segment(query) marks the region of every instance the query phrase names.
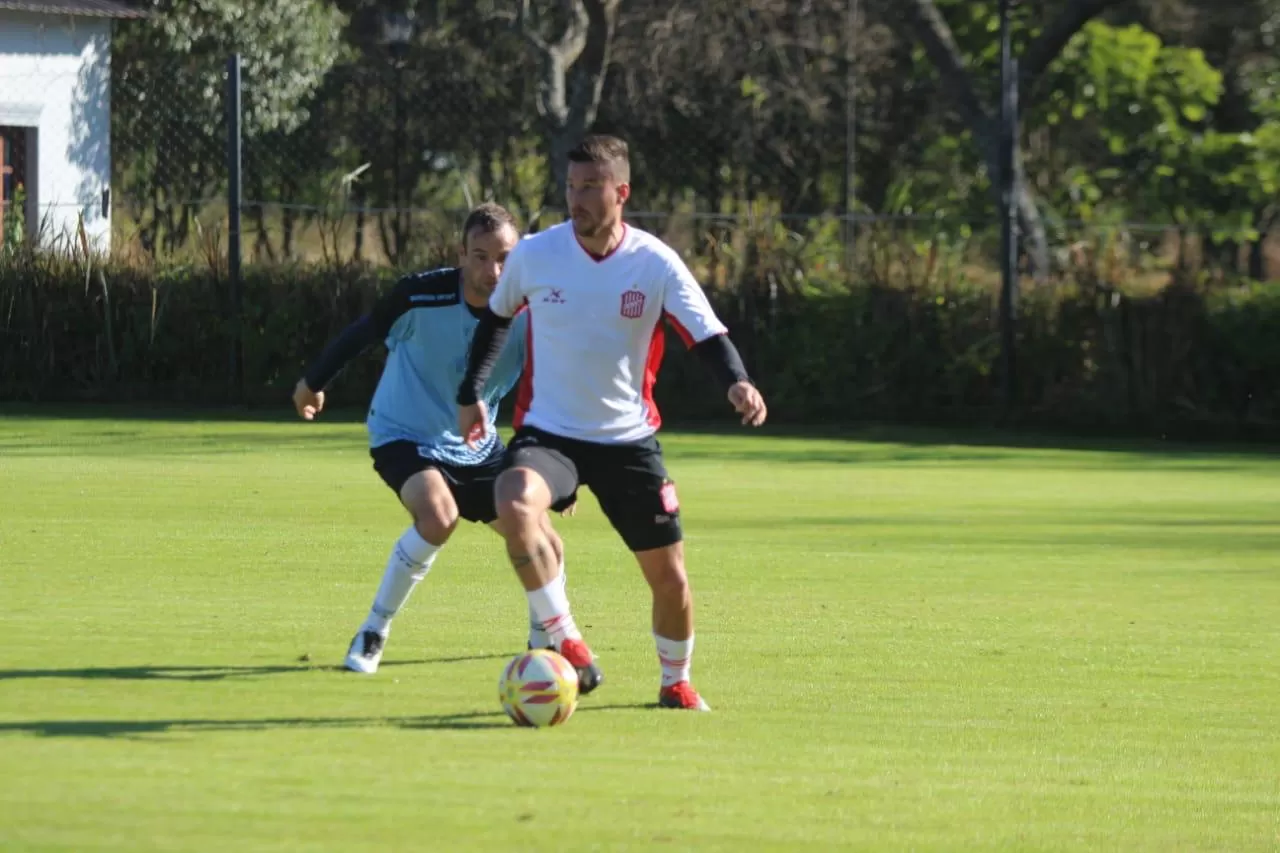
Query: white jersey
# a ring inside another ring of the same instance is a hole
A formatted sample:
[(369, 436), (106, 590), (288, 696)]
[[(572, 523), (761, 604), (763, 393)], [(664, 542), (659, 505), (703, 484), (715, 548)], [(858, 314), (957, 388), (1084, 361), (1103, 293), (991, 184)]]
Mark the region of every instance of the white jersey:
[(677, 253), (655, 236), (628, 226), (617, 249), (599, 260), (581, 246), (570, 222), (522, 239), (509, 256), (489, 306), (500, 317), (511, 317), (526, 303), (531, 314), (525, 368), (517, 396), (515, 426), (533, 426), (559, 436), (601, 443), (634, 442), (655, 434), (661, 422), (652, 394), (664, 350), (663, 319), (667, 320), (689, 346), (728, 331), (714, 313), (705, 294)]

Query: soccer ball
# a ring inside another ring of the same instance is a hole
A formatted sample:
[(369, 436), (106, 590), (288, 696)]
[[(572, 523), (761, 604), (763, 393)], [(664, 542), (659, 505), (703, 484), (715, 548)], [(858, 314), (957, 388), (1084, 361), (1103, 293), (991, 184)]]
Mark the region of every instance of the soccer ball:
[(499, 698), (506, 713), (517, 725), (535, 727), (555, 726), (566, 722), (576, 709), (579, 692), (577, 672), (567, 660), (556, 652), (548, 649), (535, 649), (516, 656), (505, 666), (499, 681)]

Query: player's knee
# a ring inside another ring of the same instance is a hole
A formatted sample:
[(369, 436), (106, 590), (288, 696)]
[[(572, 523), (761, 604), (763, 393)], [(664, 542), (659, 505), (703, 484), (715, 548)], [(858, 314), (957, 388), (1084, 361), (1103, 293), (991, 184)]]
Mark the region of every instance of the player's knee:
[(536, 474), (528, 469), (514, 468), (505, 472), (498, 478), (495, 488), (495, 501), (499, 517), (507, 526), (535, 524), (546, 509), (544, 500), (540, 500), (545, 488)]
[(415, 530), (427, 541), (435, 545), (444, 545), (458, 524), (458, 510), (451, 502), (441, 501), (429, 501), (413, 509)]

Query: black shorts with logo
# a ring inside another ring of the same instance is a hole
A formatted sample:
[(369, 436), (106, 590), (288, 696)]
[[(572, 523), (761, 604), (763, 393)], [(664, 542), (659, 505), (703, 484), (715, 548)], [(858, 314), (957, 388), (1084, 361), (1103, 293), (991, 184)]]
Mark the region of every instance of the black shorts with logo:
[(488, 458), (475, 465), (454, 465), (423, 457), (413, 441), (397, 440), (370, 449), (374, 468), (388, 486), (399, 496), (404, 484), (413, 476), (430, 468), (439, 471), (448, 485), (456, 503), (460, 517), (472, 522), (488, 524), (497, 519), (494, 495), (494, 485), (503, 463), (503, 447), (499, 444)]
[(533, 427), (521, 427), (510, 442), (504, 462), (504, 468), (522, 467), (534, 470), (549, 484), (556, 508), (573, 502), (580, 484), (590, 488), (613, 527), (633, 552), (665, 547), (683, 540), (675, 485), (665, 467), (660, 444), (655, 437), (622, 444), (605, 444), (562, 437)]

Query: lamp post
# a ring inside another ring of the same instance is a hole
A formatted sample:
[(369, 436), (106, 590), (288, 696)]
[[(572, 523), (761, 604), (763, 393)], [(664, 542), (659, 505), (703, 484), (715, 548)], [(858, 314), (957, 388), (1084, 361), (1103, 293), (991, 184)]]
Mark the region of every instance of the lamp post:
[(383, 11), (381, 19), (381, 34), (380, 41), (390, 52), (394, 72), (393, 119), (395, 127), (393, 141), (393, 229), (395, 244), (393, 262), (398, 262), (403, 253), (407, 229), (405, 224), (406, 210), (409, 201), (406, 197), (403, 172), (404, 146), (406, 132), (403, 89), (405, 58), (414, 36), (415, 24), (411, 14), (401, 11)]

